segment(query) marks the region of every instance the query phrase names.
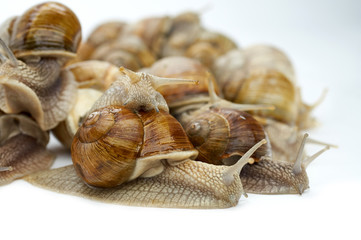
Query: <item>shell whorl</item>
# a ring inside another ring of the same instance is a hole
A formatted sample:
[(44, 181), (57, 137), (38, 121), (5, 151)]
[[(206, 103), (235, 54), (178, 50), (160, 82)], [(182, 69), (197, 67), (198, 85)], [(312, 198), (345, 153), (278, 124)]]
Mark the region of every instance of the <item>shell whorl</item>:
[(142, 123), (136, 114), (125, 108), (113, 106), (109, 106), (98, 110), (90, 114), (84, 123), (78, 130), (74, 138), (71, 149), (72, 157), (74, 165), (78, 173), (88, 185), (100, 187), (111, 187), (116, 186), (128, 180), (135, 167), (135, 159), (141, 147), (143, 140), (143, 128)]
[[(195, 116), (186, 124), (185, 129), (190, 140), (199, 152), (198, 160), (205, 162), (219, 165), (220, 164), (224, 164), (224, 160), (235, 156), (239, 157), (244, 155), (253, 145), (262, 139), (266, 139), (268, 138), (262, 126), (249, 114), (238, 110), (222, 108), (213, 108)], [(271, 154), (270, 149), (270, 145), (267, 144), (260, 147), (252, 156), (255, 161), (259, 161), (263, 156), (268, 156)]]

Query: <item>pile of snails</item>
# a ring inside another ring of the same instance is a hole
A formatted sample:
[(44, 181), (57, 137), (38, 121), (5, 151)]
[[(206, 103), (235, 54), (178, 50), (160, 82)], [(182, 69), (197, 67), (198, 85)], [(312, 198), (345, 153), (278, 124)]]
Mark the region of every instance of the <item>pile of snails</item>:
[[(0, 186), (21, 178), (37, 186), (60, 192), (123, 205), (186, 208), (224, 208), (237, 205), (241, 196), (248, 193), (271, 194), (302, 194), (309, 186), (306, 168), (310, 162), (332, 146), (309, 138), (303, 131), (316, 125), (311, 113), (321, 100), (312, 105), (303, 104), (291, 62), (283, 52), (272, 46), (260, 45), (242, 48), (226, 36), (204, 29), (197, 14), (189, 12), (174, 16), (147, 18), (135, 23), (107, 22), (97, 27), (86, 40), (82, 42), (80, 22), (74, 12), (62, 4), (54, 2), (46, 2), (30, 8), (23, 14), (4, 21), (0, 29)], [(56, 156), (47, 149), (50, 131), (70, 151), (73, 165), (50, 170)], [(309, 157), (303, 150), (307, 142), (324, 145), (323, 149)]]

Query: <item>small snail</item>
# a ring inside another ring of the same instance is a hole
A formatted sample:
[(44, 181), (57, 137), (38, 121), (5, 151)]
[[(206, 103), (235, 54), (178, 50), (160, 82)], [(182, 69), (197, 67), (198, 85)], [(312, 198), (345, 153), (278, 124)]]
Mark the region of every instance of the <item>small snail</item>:
[[(72, 100), (76, 92), (76, 83), (72, 77), (58, 76), (65, 73), (61, 73), (61, 68), (65, 62), (74, 57), (81, 38), (81, 30), (79, 21), (73, 12), (63, 5), (58, 3), (49, 2), (34, 6), (28, 10), (21, 16), (17, 17), (9, 27), (10, 38), (8, 47), (2, 40), (0, 42), (8, 58), (1, 54), (2, 63), (0, 66), (0, 73), (1, 77), (0, 82), (0, 109), (6, 113), (13, 113), (26, 112), (30, 113), (43, 130), (48, 130), (54, 127), (61, 121), (66, 118), (67, 113), (71, 108)], [(61, 81), (61, 79), (67, 79), (67, 81)]]
[[(208, 83), (208, 103), (204, 103), (200, 108), (198, 105), (191, 105), (177, 109), (176, 118), (180, 121), (192, 143), (199, 152), (197, 160), (218, 165), (227, 164), (231, 164), (246, 152), (249, 148), (262, 139), (269, 139), (262, 125), (248, 113), (244, 112), (246, 110), (272, 108), (272, 106), (264, 105), (256, 105), (234, 104), (217, 96), (213, 83), (209, 78)], [(258, 161), (265, 157), (272, 157), (271, 148), (268, 140), (268, 144), (261, 147), (252, 155), (252, 161)]]
[[(309, 115), (310, 108), (307, 110), (305, 104), (301, 102), (299, 91), (297, 87), (293, 67), (286, 55), (279, 50), (273, 47), (264, 45), (257, 45), (240, 50), (240, 49), (230, 51), (216, 60), (214, 64), (213, 71), (223, 94), (226, 99), (237, 103), (260, 104), (266, 103), (275, 106), (275, 110), (271, 111), (266, 110), (254, 111), (255, 114), (284, 122), (290, 125), (297, 125), (304, 128), (312, 125), (312, 119)], [(297, 119), (301, 117), (303, 119), (302, 124)]]
[(14, 180), (35, 172), (38, 171), (48, 169), (52, 164), (55, 157), (52, 153), (46, 150), (46, 146), (49, 140), (48, 133), (42, 131), (36, 123), (28, 117), (24, 115), (16, 115), (10, 114), (6, 115), (2, 114), (0, 117), (0, 185), (8, 184)]

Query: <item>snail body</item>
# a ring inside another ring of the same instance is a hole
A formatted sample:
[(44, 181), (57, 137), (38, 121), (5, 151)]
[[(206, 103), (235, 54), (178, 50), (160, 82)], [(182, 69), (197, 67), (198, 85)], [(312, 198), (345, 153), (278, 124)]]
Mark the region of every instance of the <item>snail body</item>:
[[(244, 185), (244, 189), (249, 193), (266, 194), (301, 194), (309, 188), (309, 181), (306, 170), (307, 166), (316, 158), (332, 146), (327, 144), (324, 148), (310, 156), (305, 156), (304, 149), (308, 135), (309, 134), (304, 134), (301, 140), (295, 155), (293, 151), (294, 156), (282, 159), (272, 158), (266, 158), (251, 165), (249, 164), (243, 168), (240, 174), (241, 180)], [(278, 157), (283, 154), (274, 154)]]
[(38, 171), (50, 168), (55, 158), (54, 154), (46, 150), (46, 146), (49, 140), (48, 133), (41, 130), (37, 124), (31, 119), (25, 115), (7, 114), (1, 114), (0, 119), (0, 185), (8, 184), (14, 180), (35, 172)]

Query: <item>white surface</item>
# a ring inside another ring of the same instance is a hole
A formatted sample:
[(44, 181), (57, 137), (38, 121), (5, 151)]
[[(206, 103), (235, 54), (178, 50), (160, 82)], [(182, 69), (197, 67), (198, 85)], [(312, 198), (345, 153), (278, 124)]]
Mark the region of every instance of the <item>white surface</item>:
[[(143, 1), (103, 1), (62, 1), (76, 12), (83, 26), (84, 39), (97, 24), (105, 20), (116, 19), (135, 21), (146, 16), (168, 14), (176, 14), (184, 10), (200, 11), (205, 7), (209, 7), (202, 15), (203, 24), (211, 29), (220, 31), (230, 36), (243, 46), (262, 42), (276, 45), (285, 51), (293, 61), (305, 102), (314, 102), (325, 88), (330, 89), (326, 99), (313, 113), (321, 123), (320, 127), (310, 132), (312, 137), (339, 145), (339, 149), (331, 149), (310, 165), (308, 171), (311, 189), (301, 196), (291, 195), (272, 196), (262, 195), (251, 195), (246, 199), (242, 198), (237, 207), (223, 210), (198, 210), (139, 208), (105, 204), (43, 190), (20, 180), (6, 186), (0, 187), (0, 239), (96, 239), (144, 238), (171, 239), (262, 239), (266, 238), (291, 239), (314, 239), (318, 237), (327, 238), (360, 239), (361, 170), (359, 137), (360, 133), (361, 71), (361, 4), (357, 1), (269, 1)], [(7, 1), (0, 9), (0, 22), (4, 21), (8, 16), (18, 15), (38, 1)], [(55, 166), (60, 166), (70, 163), (70, 158), (53, 138), (49, 147), (60, 154)]]

